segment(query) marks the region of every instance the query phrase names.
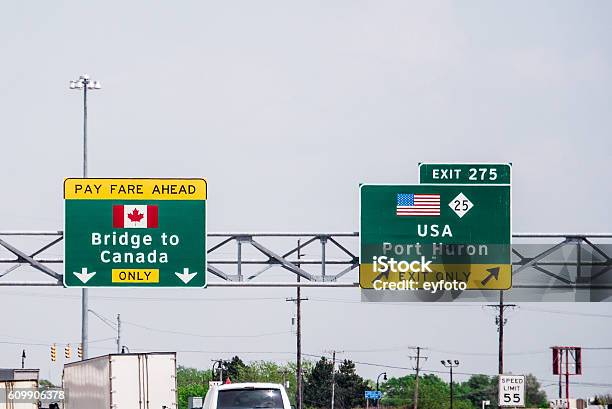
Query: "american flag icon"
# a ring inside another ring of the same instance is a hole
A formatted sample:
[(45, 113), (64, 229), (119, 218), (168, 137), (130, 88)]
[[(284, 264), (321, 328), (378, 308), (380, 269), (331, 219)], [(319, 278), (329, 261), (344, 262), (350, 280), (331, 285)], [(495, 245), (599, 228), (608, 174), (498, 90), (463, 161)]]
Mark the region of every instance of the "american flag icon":
[(440, 194), (423, 194), (401, 193), (397, 195), (397, 199), (396, 216), (440, 216)]

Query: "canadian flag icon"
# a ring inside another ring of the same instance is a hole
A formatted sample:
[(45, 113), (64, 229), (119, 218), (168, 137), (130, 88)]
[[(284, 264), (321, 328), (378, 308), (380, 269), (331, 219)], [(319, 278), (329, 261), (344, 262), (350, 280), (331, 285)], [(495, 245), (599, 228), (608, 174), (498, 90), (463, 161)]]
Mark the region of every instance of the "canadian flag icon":
[(158, 206), (154, 205), (113, 205), (113, 228), (158, 228)]

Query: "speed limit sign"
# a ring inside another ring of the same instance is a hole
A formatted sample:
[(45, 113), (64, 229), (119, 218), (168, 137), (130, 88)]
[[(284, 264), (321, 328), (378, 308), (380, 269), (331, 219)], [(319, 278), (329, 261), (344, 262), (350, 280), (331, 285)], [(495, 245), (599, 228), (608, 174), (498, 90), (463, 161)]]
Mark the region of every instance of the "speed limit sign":
[(525, 407), (525, 395), (526, 381), (524, 375), (505, 375), (499, 374), (499, 407)]

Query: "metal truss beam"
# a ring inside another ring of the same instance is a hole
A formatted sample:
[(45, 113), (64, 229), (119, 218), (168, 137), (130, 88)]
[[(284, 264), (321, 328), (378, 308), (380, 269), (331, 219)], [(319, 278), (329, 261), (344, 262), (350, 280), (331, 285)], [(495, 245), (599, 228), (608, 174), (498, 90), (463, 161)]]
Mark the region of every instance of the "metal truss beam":
[[(304, 232), (240, 233), (208, 233), (208, 267), (210, 287), (356, 287), (358, 279), (356, 272), (359, 265), (358, 251), (359, 243), (357, 232)], [(515, 233), (513, 237), (513, 288), (599, 288), (612, 289), (612, 233)], [(61, 246), (63, 239), (63, 231), (0, 231), (0, 265), (9, 264), (8, 268), (0, 269), (0, 286), (63, 286), (63, 272), (50, 266), (63, 263), (63, 257), (45, 255), (49, 251), (63, 250)], [(48, 280), (42, 280), (22, 277), (26, 271), (44, 274)], [(280, 271), (286, 271), (284, 278), (262, 279)], [(34, 248), (25, 250), (25, 243), (14, 244), (16, 241), (37, 242)], [(12, 281), (5, 277), (19, 275), (19, 279)], [(298, 249), (306, 257), (297, 259)]]

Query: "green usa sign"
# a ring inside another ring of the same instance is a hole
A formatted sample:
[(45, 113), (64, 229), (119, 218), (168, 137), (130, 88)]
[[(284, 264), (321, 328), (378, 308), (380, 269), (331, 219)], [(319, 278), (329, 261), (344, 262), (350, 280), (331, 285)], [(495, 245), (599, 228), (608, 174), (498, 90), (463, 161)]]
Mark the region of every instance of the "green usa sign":
[(429, 288), (433, 283), (448, 282), (458, 283), (462, 289), (509, 289), (511, 285), (511, 232), (510, 185), (385, 185), (363, 184), (360, 189), (360, 287), (366, 289), (394, 289), (397, 283), (408, 283), (416, 289)]

